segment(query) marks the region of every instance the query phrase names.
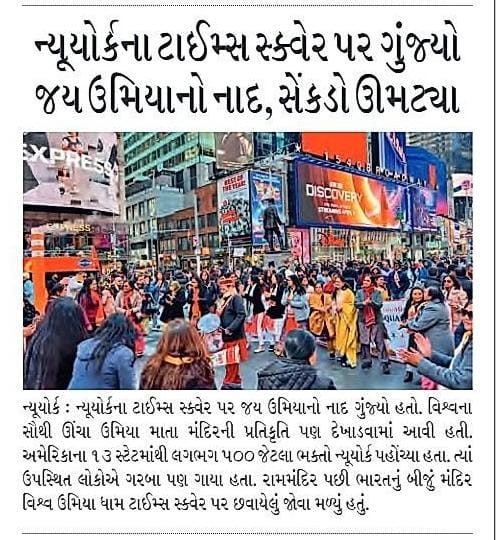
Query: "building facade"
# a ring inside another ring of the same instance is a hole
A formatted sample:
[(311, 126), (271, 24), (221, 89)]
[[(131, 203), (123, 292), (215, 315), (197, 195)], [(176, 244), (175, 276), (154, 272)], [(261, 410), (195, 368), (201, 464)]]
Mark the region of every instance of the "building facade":
[(127, 132), (123, 135), (125, 168), (124, 173), (126, 192), (126, 220), (129, 225), (129, 254), (132, 260), (150, 260), (156, 265), (160, 251), (159, 247), (158, 220), (190, 205), (186, 203), (187, 195), (198, 187), (209, 183), (215, 172), (215, 146), (213, 133), (174, 132)]
[[(216, 183), (212, 182), (196, 189), (195, 196), (185, 196), (183, 208), (158, 218), (159, 250), (160, 260), (165, 267), (176, 263), (184, 268), (195, 264), (195, 255), (196, 249), (200, 250), (202, 262), (208, 262), (215, 259), (220, 250), (217, 213), (217, 194)], [(195, 236), (195, 210), (194, 205), (197, 199), (199, 238)]]

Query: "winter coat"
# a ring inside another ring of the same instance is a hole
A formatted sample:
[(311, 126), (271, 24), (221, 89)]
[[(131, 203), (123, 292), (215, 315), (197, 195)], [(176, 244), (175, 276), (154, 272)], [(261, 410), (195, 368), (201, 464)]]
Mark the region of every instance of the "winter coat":
[[(383, 302), (382, 296), (380, 291), (374, 288), (371, 298), (371, 305), (374, 311), (376, 322), (378, 324), (383, 322), (382, 310)], [(363, 289), (358, 289), (355, 296), (355, 305), (358, 311), (358, 323), (364, 324), (364, 310), (365, 304), (363, 303), (365, 298), (365, 294)]]
[(421, 279), (424, 288), (432, 287), (436, 287), (441, 288), (441, 283), (440, 279), (435, 277), (429, 276), (425, 277), (422, 281)]
[(460, 345), (456, 351), (454, 357), (440, 353), (434, 350), (433, 351), (430, 359), (423, 358), (418, 365), (418, 370), (420, 374), (449, 389), (458, 390), (465, 390), (472, 389), (472, 352), (473, 344), (471, 336), (465, 346)]
[[(211, 304), (210, 293), (206, 285), (202, 284), (201, 288), (199, 290), (198, 300), (199, 304), (200, 314), (201, 317), (209, 313)], [(194, 293), (192, 289), (190, 289), (187, 296), (187, 302), (190, 306), (189, 313), (189, 318), (192, 319), (193, 305), (193, 301)]]
[(24, 295), (29, 301), (32, 305), (34, 302), (34, 286), (33, 282), (29, 279), (23, 282), (23, 293)]
[(141, 295), (138, 291), (134, 290), (131, 296), (130, 301), (130, 305), (125, 305), (125, 296), (124, 291), (120, 290), (115, 299), (115, 305), (117, 312), (122, 313), (126, 311), (130, 310), (134, 313), (141, 312), (142, 306), (142, 299)]
[(283, 286), (278, 286), (275, 291), (273, 290), (271, 294), (269, 299), (270, 305), (267, 311), (267, 315), (272, 319), (281, 319), (284, 315), (285, 310), (285, 306), (282, 304), (282, 300), (285, 289)]
[(222, 313), (220, 315), (222, 329), (231, 331), (231, 333), (222, 332), (222, 338), (224, 342), (231, 342), (236, 341), (245, 337), (244, 324), (246, 317), (244, 303), (242, 297), (236, 294), (229, 299), (226, 303)]
[[(303, 322), (308, 320), (310, 313), (310, 309), (306, 294), (299, 294), (295, 291), (290, 303), (290, 307), (292, 308), (296, 322)], [(290, 294), (290, 290), (286, 289), (283, 295), (282, 304), (286, 307), (288, 304), (288, 299)]]
[(219, 293), (219, 289), (217, 284), (212, 280), (207, 281), (209, 282), (203, 282), (205, 286), (207, 289), (208, 295), (207, 295), (209, 307), (213, 307), (216, 303), (218, 299)]
[(473, 297), (473, 285), (472, 280), (467, 277), (458, 277), (458, 280), (461, 287), (466, 293), (469, 301), (471, 301)]
[(161, 303), (164, 306), (160, 317), (161, 322), (166, 323), (172, 320), (177, 319), (184, 319), (184, 306), (186, 302), (186, 297), (185, 292), (181, 287), (170, 301), (168, 294), (161, 298)]
[(263, 298), (263, 293), (262, 288), (259, 284), (255, 284), (248, 289), (244, 297), (247, 303), (250, 305), (254, 315), (256, 315), (265, 312), (265, 308)]
[(307, 360), (293, 359), (286, 358), (274, 362), (257, 372), (257, 390), (335, 390), (335, 386), (332, 379), (319, 375), (316, 369)]
[(455, 289), (454, 287), (449, 290), (449, 292), (443, 290), (446, 301), (450, 308), (451, 312), (452, 328), (456, 328), (461, 321), (461, 315), (460, 310), (466, 305), (468, 301), (468, 297), (466, 292), (462, 289)]
[(91, 338), (80, 343), (77, 349), (77, 355), (73, 367), (73, 374), (68, 389), (73, 390), (132, 390), (137, 388), (137, 383), (134, 366), (135, 357), (133, 351), (123, 345), (118, 344), (113, 347), (105, 358), (100, 370), (98, 372), (93, 358), (93, 354), (99, 342), (97, 338)]
[(417, 315), (413, 320), (408, 322), (407, 328), (415, 332), (420, 333), (429, 339), (433, 350), (439, 353), (452, 357), (454, 353), (454, 343), (451, 328), (449, 308), (445, 304), (439, 300), (427, 302), (420, 307)]

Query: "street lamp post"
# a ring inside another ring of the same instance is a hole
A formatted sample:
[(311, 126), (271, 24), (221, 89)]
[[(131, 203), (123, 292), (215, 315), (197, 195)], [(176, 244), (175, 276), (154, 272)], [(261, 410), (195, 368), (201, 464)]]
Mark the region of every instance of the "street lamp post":
[(194, 189), (193, 193), (194, 199), (194, 221), (195, 229), (194, 248), (196, 259), (196, 272), (199, 277), (201, 270), (201, 260), (200, 255), (201, 251), (200, 246), (199, 227), (198, 216), (198, 206), (197, 193), (197, 189)]

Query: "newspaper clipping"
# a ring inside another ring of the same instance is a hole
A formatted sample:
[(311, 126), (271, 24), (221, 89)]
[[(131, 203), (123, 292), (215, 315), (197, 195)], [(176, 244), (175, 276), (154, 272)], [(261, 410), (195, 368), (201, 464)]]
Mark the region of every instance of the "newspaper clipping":
[[(5, 538), (202, 536), (404, 538), (411, 536), (496, 539), (495, 423), (495, 86), (495, 2), (409, 1), (163, 3), (159, 0), (57, 1), (28, 0), (10, 4), (5, 22), (8, 122), (3, 130), (7, 180), (3, 215), (5, 347), (3, 498)], [(19, 297), (23, 289), (22, 322)]]

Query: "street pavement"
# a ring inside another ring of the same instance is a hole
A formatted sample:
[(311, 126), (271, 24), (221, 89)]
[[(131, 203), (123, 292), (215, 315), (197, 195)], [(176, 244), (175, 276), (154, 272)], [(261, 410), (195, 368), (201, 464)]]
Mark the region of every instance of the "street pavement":
[[(388, 390), (392, 389), (409, 390), (419, 390), (419, 375), (415, 373), (413, 383), (403, 383), (405, 366), (395, 362), (391, 362), (391, 375), (382, 375), (378, 361), (374, 361), (371, 369), (363, 370), (360, 365), (355, 369), (343, 368), (334, 360), (330, 359), (327, 350), (323, 347), (318, 347), (317, 356), (318, 360), (316, 366), (320, 373), (327, 377), (332, 378), (337, 389), (346, 390)], [(275, 354), (268, 352), (254, 354), (253, 350), (257, 344), (252, 343), (249, 360), (241, 365), (240, 370), (244, 389), (257, 389), (257, 371), (268, 365), (276, 360)], [(150, 332), (146, 339), (146, 353), (137, 363), (137, 371), (139, 375), (150, 355), (154, 352), (161, 333), (155, 330)], [(224, 368), (216, 368), (216, 379), (217, 389), (221, 386), (224, 375)]]

